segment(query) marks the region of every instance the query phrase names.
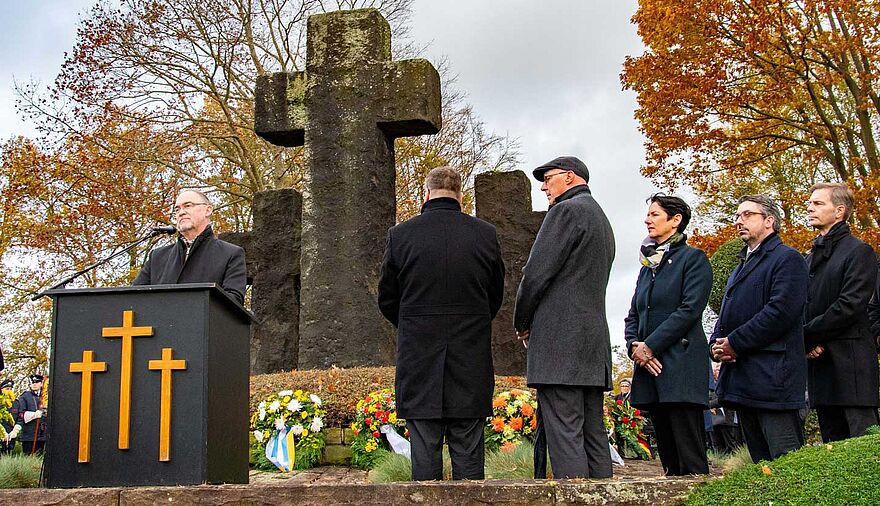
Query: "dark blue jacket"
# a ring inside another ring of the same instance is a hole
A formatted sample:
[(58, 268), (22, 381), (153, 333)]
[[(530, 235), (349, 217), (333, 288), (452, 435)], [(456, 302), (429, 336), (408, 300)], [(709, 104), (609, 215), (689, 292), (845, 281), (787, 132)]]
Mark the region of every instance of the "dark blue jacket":
[(662, 373), (655, 378), (642, 367), (635, 366), (630, 402), (633, 406), (649, 408), (654, 403), (688, 403), (706, 407), (708, 402), (708, 387), (706, 379), (710, 374), (708, 345), (702, 325), (702, 315), (707, 303), (712, 284), (712, 269), (704, 253), (681, 242), (673, 246), (664, 255), (653, 276), (648, 266), (641, 269), (629, 313), (625, 321), (625, 333), (628, 356), (635, 341), (644, 341), (663, 365)]
[(803, 332), (803, 311), (809, 287), (807, 264), (799, 252), (783, 243), (776, 234), (771, 234), (745, 262), (746, 247), (740, 252), (740, 263), (731, 274), (727, 284), (720, 313), (710, 343), (727, 336), (738, 358), (734, 362), (722, 364), (716, 391), (722, 406), (739, 406), (775, 410), (799, 409), (805, 407), (806, 373), (807, 367), (805, 355)]

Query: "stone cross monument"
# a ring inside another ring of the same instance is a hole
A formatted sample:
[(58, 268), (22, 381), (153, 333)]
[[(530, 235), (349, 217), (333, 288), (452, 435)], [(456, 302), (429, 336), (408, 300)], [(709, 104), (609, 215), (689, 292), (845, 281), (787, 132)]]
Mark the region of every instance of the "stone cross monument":
[(255, 132), (270, 142), (284, 146), (305, 146), (305, 170), (302, 213), (301, 274), (302, 278), (299, 347), (299, 369), (389, 364), (394, 362), (393, 328), (381, 317), (376, 304), (377, 280), (387, 229), (395, 224), (395, 175), (394, 138), (437, 133), (441, 126), (440, 80), (437, 71), (426, 59), (391, 61), (391, 27), (376, 9), (363, 9), (315, 15), (308, 18), (306, 71), (258, 76), (255, 94)]
[(522, 278), (522, 269), (528, 259), (531, 249), (546, 213), (532, 211), (531, 186), (528, 176), (521, 171), (498, 173), (485, 173), (477, 175), (475, 179), (476, 216), (492, 223), (496, 228), (504, 262), (506, 267), (504, 297), (503, 304), (492, 324), (492, 350), (495, 373), (501, 375), (524, 375), (526, 371), (526, 350), (518, 340), (513, 329), (513, 316), (517, 290)]

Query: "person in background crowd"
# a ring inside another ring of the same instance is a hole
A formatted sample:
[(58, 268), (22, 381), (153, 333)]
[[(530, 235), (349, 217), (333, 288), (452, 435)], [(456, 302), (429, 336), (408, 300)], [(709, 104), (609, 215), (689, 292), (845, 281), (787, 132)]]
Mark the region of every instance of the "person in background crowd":
[(16, 423), (9, 435), (11, 439), (19, 438), (22, 445), (22, 452), (28, 454), (42, 454), (45, 445), (48, 420), (46, 408), (41, 404), (41, 396), (44, 380), (44, 376), (40, 374), (33, 374), (29, 377), (30, 385), (29, 389), (20, 395), (13, 404), (12, 412), (16, 419)]
[(15, 398), (13, 391), (14, 385), (14, 381), (10, 379), (4, 379), (0, 384), (0, 394), (2, 394), (1, 402), (5, 403), (7, 398), (13, 399), (8, 405), (0, 406), (0, 410), (4, 415), (8, 414), (8, 418), (0, 419), (0, 423), (6, 433), (6, 438), (0, 440), (0, 455), (9, 454), (15, 446), (15, 440), (9, 436), (15, 424), (15, 420), (10, 411)]

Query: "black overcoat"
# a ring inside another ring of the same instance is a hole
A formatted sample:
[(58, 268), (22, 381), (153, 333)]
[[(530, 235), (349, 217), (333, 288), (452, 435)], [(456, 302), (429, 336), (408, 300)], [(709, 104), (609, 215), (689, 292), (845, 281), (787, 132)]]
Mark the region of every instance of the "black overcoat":
[(240, 303), (243, 303), (246, 286), (246, 277), (245, 254), (243, 248), (215, 238), (210, 225), (192, 242), (189, 258), (186, 258), (186, 246), (181, 236), (175, 243), (152, 250), (140, 273), (132, 285), (178, 284), (191, 283), (216, 283)]
[(557, 203), (549, 209), (536, 238), (523, 271), (523, 277), (518, 288), (514, 314), (514, 327), (518, 330), (530, 330), (527, 354), (527, 381), (529, 386), (550, 385), (596, 386), (611, 390), (611, 363), (610, 340), (606, 314), (606, 289), (615, 252), (614, 234), (606, 216), (585, 184), (570, 189), (557, 198)]
[(653, 271), (646, 266), (641, 269), (629, 313), (625, 320), (625, 335), (628, 353), (631, 357), (633, 343), (638, 341), (645, 342), (663, 365), (661, 374), (655, 377), (641, 367), (635, 366), (630, 402), (633, 406), (646, 408), (655, 403), (687, 403), (707, 407), (709, 391), (706, 379), (710, 374), (708, 342), (702, 326), (702, 315), (707, 303), (712, 284), (712, 269), (704, 252), (686, 245), (683, 241), (674, 245), (666, 252), (657, 268)]
[(791, 410), (806, 407), (806, 363), (803, 335), (803, 312), (809, 287), (807, 266), (802, 255), (791, 247), (784, 245), (778, 236), (774, 233), (767, 237), (746, 262), (746, 247), (740, 253), (740, 263), (732, 272), (727, 283), (720, 313), (710, 340), (710, 346), (718, 338), (726, 337), (737, 356), (736, 361), (722, 363), (716, 391), (722, 406), (731, 407), (743, 406), (753, 408), (773, 410)]
[(874, 294), (868, 307), (869, 317), (871, 324), (871, 328), (878, 348), (878, 352), (880, 352), (880, 260), (878, 260), (878, 273), (875, 285)]
[(809, 296), (805, 309), (804, 335), (808, 351), (818, 344), (824, 345), (825, 352), (816, 359), (808, 360), (809, 375), (808, 392), (811, 406), (880, 406), (878, 395), (878, 363), (875, 343), (868, 318), (867, 307), (874, 291), (877, 274), (876, 258), (872, 248), (852, 235), (847, 224), (842, 222), (832, 228), (821, 243), (816, 243), (807, 258), (810, 274)]
[(491, 349), (491, 322), (503, 303), (504, 267), (495, 227), (484, 221), (462, 213), (458, 201), (450, 198), (434, 198), (424, 204), (421, 215), (391, 228), (388, 232), (378, 285), (378, 305), (382, 313), (397, 329), (396, 377), (395, 382), (397, 410), (399, 417), (417, 419), (460, 418), (478, 418), (490, 416), (494, 379)]

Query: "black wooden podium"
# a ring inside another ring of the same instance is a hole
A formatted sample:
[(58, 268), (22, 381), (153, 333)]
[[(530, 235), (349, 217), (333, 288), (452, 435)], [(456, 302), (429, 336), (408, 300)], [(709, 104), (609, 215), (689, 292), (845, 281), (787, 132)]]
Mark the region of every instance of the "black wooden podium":
[(54, 300), (50, 372), (49, 422), (45, 474), (47, 487), (69, 487), (200, 484), (205, 483), (248, 483), (249, 313), (213, 283), (93, 289), (54, 290), (48, 293)]

